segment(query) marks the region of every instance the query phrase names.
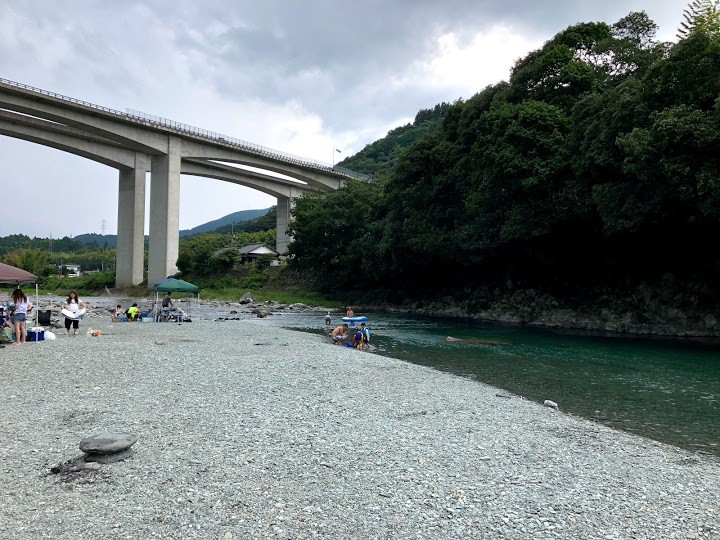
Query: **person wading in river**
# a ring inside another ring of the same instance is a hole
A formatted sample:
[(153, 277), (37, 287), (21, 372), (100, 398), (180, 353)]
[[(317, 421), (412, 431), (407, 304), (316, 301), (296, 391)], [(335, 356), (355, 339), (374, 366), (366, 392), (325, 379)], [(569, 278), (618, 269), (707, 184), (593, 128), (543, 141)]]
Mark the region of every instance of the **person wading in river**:
[(349, 324), (344, 324), (337, 327), (330, 333), (333, 343), (334, 344), (339, 345), (343, 340), (347, 338), (346, 332)]

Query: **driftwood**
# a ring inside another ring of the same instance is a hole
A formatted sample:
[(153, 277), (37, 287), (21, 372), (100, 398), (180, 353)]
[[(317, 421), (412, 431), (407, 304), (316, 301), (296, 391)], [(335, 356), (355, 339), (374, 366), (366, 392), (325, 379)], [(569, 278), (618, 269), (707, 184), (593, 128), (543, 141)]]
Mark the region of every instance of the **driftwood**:
[(477, 344), (481, 344), (501, 346), (510, 345), (510, 342), (496, 340), (486, 339), (464, 339), (447, 336), (445, 339), (446, 342), (453, 343)]

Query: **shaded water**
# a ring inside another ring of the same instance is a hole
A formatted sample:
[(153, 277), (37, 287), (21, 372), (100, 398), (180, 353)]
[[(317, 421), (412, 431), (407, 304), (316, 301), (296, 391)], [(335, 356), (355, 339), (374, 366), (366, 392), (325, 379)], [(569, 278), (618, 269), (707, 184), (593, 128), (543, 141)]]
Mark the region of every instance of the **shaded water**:
[[(418, 317), (390, 314), (368, 314), (376, 353), (431, 367), (487, 383), (510, 392), (538, 402), (550, 399), (558, 403), (562, 410), (624, 430), (688, 449), (720, 455), (720, 342), (711, 340), (663, 339), (582, 334), (448, 319)], [(326, 333), (321, 314), (280, 314), (257, 322), (318, 333)], [(482, 339), (509, 342), (505, 346), (446, 342), (447, 336), (465, 339)]]

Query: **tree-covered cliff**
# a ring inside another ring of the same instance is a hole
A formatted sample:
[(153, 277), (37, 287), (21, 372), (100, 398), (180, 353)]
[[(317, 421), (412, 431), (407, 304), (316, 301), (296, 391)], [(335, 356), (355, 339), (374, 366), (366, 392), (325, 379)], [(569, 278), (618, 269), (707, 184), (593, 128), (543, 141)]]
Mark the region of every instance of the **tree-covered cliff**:
[[(667, 276), (708, 283), (707, 296), (718, 298), (713, 283), (720, 266), (720, 35), (709, 24), (697, 25), (675, 45), (655, 41), (656, 26), (643, 12), (631, 14), (614, 24), (582, 23), (565, 29), (539, 48), (516, 62), (509, 81), (490, 86), (469, 99), (446, 107), (437, 129), (430, 129), (403, 151), (390, 143), (398, 134), (368, 146), (353, 167), (378, 158), (380, 176), (386, 179), (377, 186), (354, 182), (338, 192), (301, 198), (296, 205), (291, 251), (295, 266), (315, 273), (326, 287), (378, 288), (418, 297), (432, 290), (466, 291), (491, 284), (536, 287), (572, 294), (591, 288), (621, 288)], [(387, 156), (397, 152), (396, 163)]]

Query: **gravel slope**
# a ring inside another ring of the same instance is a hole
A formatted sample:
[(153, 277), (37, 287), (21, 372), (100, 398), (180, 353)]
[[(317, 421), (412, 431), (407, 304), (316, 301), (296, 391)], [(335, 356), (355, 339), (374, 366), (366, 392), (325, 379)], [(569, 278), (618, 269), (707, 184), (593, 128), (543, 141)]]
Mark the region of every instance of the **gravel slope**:
[[(56, 341), (0, 349), (0, 539), (179, 538), (506, 538), (659, 539), (720, 538), (720, 463), (714, 458), (694, 454), (587, 422), (514, 397), (505, 400), (491, 387), (435, 370), (324, 343), (319, 337), (238, 321), (219, 323), (109, 325), (106, 319), (83, 322), (104, 331), (100, 337), (58, 335)], [(78, 474), (52, 475), (49, 467), (79, 455), (78, 444), (83, 437), (107, 431), (130, 431), (140, 435), (131, 459)]]

